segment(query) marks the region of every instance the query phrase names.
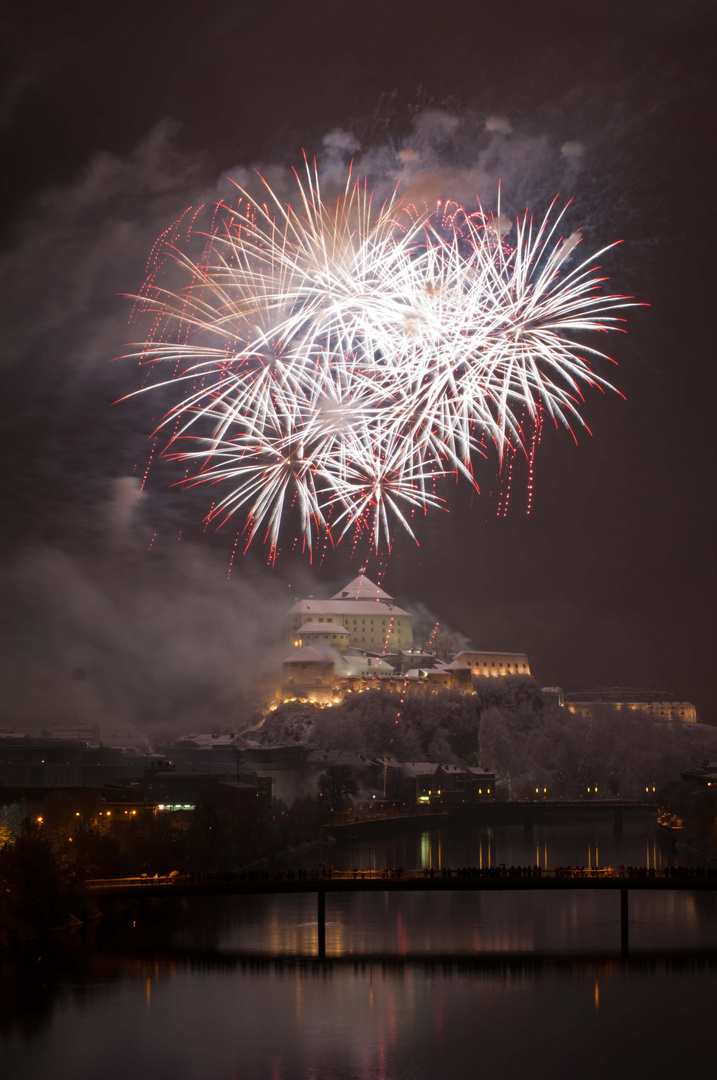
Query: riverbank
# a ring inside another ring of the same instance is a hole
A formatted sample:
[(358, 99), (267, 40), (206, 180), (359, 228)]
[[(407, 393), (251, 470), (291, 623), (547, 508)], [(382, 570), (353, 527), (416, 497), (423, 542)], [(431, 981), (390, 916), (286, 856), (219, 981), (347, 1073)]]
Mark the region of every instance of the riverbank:
[(51, 937), (80, 929), (89, 922), (103, 917), (103, 913), (98, 904), (92, 903), (94, 914), (89, 918), (82, 919), (70, 913), (65, 913), (58, 922), (41, 931), (16, 915), (11, 915), (3, 920), (0, 930), (0, 952), (7, 951), (26, 945), (34, 941), (41, 941)]

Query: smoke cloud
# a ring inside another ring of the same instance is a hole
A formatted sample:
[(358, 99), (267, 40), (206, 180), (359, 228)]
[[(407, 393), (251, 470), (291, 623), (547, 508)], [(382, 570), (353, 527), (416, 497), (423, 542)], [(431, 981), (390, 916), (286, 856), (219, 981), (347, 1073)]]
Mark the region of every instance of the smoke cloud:
[(576, 159), (581, 158), (584, 154), (586, 149), (583, 143), (576, 140), (568, 140), (561, 146), (560, 151), (563, 156), (567, 158)]
[[(2, 726), (33, 732), (54, 724), (116, 724), (128, 720), (141, 731), (164, 729), (180, 731), (239, 727), (272, 688), (284, 652), (287, 599), (279, 583), (250, 581), (238, 572), (228, 582), (225, 564), (206, 550), (186, 544), (152, 559), (144, 545), (116, 539), (111, 546), (72, 551), (58, 546), (39, 546), (16, 556), (0, 573), (0, 595), (9, 619), (0, 636), (0, 675), (3, 685)], [(106, 506), (119, 509), (122, 529), (131, 523), (124, 495), (135, 496), (127, 490)]]
[(487, 131), (502, 134), (510, 134), (513, 129), (511, 122), (506, 117), (491, 115), (485, 120), (485, 127)]

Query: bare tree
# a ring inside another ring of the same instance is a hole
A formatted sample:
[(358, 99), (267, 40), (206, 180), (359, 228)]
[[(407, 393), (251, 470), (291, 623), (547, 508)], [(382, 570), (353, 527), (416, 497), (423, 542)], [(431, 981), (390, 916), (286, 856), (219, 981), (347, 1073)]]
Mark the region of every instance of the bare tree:
[(320, 775), (317, 781), (317, 790), (319, 797), (327, 802), (331, 811), (343, 810), (345, 797), (357, 794), (358, 786), (350, 767), (346, 765), (330, 765), (326, 771)]
[(453, 658), (458, 648), (456, 639), (449, 631), (439, 631), (436, 635), (433, 642), (433, 648), (438, 659), (449, 661)]

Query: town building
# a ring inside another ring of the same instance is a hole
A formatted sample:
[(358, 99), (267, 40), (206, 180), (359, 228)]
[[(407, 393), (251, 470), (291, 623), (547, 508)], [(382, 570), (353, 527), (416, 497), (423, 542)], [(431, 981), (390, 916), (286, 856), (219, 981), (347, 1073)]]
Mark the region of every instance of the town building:
[(129, 754), (136, 756), (149, 752), (149, 743), (146, 735), (138, 731), (134, 724), (126, 720), (115, 722), (105, 719), (92, 723), (59, 723), (53, 724), (42, 730), (42, 737), (47, 739), (76, 740), (85, 742), (91, 747), (110, 747), (122, 750)]
[(409, 805), (448, 807), (470, 803), (495, 801), (495, 774), (482, 768), (431, 762), (405, 762), (396, 764), (395, 771), (399, 771), (406, 783), (406, 794)]
[(119, 783), (143, 770), (150, 763), (144, 755), (129, 756), (124, 749), (101, 745), (90, 746), (86, 741), (70, 737), (62, 738), (23, 736), (0, 737), (0, 787), (57, 788), (61, 787), (80, 788), (101, 788), (106, 784)]

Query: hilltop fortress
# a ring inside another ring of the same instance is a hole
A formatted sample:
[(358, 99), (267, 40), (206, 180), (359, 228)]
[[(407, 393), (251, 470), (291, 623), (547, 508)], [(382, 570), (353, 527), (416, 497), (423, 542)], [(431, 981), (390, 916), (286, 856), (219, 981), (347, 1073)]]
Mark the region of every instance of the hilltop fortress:
[[(495, 678), (532, 674), (526, 653), (485, 650), (462, 650), (441, 660), (430, 638), (426, 643), (416, 642), (413, 615), (396, 604), (392, 596), (368, 578), (363, 567), (355, 578), (327, 600), (310, 596), (294, 603), (287, 616), (287, 642), (292, 651), (283, 659), (281, 683), (275, 690), (272, 709), (283, 703), (299, 701), (329, 706), (341, 703), (348, 694), (379, 688), (401, 693), (410, 689), (430, 693), (447, 688), (470, 694), (480, 687), (475, 678)], [(675, 700), (662, 692), (621, 688), (598, 689), (565, 695), (560, 687), (544, 687), (543, 696), (589, 720), (609, 707), (627, 713), (639, 711), (660, 720), (697, 723), (696, 707), (688, 702)]]
[(329, 599), (306, 598), (295, 602), (288, 614), (288, 638), (293, 650), (283, 661), (282, 682), (276, 696), (277, 703), (298, 700), (328, 705), (339, 703), (347, 694), (381, 686), (390, 690), (403, 690), (410, 686), (429, 692), (445, 688), (471, 693), (473, 676), (494, 677), (530, 673), (527, 654), (489, 651), (460, 651), (449, 661), (440, 660), (429, 643), (417, 644), (414, 639), (413, 616), (395, 603), (393, 597), (369, 579), (362, 568), (357, 576)]

